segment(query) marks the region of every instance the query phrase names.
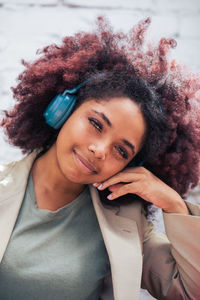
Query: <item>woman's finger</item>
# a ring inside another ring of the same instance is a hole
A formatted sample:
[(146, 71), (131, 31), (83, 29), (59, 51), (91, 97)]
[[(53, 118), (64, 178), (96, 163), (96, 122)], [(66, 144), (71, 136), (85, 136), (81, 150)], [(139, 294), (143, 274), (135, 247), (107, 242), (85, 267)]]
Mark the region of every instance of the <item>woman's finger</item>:
[(107, 196), (107, 197), (109, 200), (113, 200), (117, 198), (130, 193), (135, 194), (137, 194), (137, 188), (138, 184), (136, 183), (131, 183), (129, 184), (125, 184), (119, 188), (117, 189)]
[(96, 184), (93, 185), (99, 189), (99, 190), (103, 190), (108, 187), (112, 185), (114, 185), (120, 183), (127, 183), (140, 180), (142, 175), (143, 174), (133, 173), (135, 172), (128, 173), (124, 172), (120, 172), (102, 183)]
[(118, 183), (120, 184), (115, 184), (108, 187), (109, 191), (113, 192), (117, 190), (123, 186), (124, 185), (126, 184), (123, 183)]

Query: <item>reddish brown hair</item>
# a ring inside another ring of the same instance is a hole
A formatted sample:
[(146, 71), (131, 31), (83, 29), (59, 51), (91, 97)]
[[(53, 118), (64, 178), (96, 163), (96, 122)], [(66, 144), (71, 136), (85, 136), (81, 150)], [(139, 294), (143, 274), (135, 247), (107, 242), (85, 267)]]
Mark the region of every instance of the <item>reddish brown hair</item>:
[(24, 153), (29, 153), (36, 149), (41, 149), (50, 146), (56, 139), (58, 132), (47, 126), (44, 120), (43, 113), (48, 104), (53, 97), (67, 88), (72, 88), (93, 74), (104, 71), (117, 71), (134, 73), (139, 77), (143, 79), (157, 96), (163, 109), (168, 129), (168, 138), (161, 146), (163, 150), (146, 163), (147, 167), (184, 197), (190, 187), (194, 187), (198, 184), (200, 170), (199, 166), (200, 148), (200, 104), (198, 91), (200, 86), (200, 76), (196, 74), (191, 74), (174, 61), (167, 60), (168, 51), (176, 45), (173, 39), (162, 38), (157, 46), (150, 44), (146, 45), (144, 37), (150, 21), (146, 19), (133, 28), (128, 35), (121, 32), (115, 33), (104, 18), (98, 17), (97, 28), (93, 33), (81, 32), (64, 38), (62, 45), (50, 45), (39, 51), (40, 58), (31, 63), (23, 61), (25, 69), (18, 77), (19, 83), (13, 90), (13, 94), (17, 102), (13, 109), (9, 112), (5, 112), (5, 116), (1, 123), (5, 130), (10, 143), (21, 148)]

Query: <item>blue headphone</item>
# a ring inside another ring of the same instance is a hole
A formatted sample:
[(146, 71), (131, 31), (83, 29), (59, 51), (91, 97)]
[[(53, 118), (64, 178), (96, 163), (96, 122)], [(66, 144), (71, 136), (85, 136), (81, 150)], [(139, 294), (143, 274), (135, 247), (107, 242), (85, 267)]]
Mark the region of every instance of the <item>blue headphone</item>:
[(65, 122), (71, 114), (76, 103), (76, 95), (75, 95), (78, 90), (89, 81), (92, 79), (102, 76), (106, 75), (104, 74), (106, 73), (102, 72), (98, 74), (97, 74), (86, 80), (82, 83), (72, 89), (67, 89), (61, 94), (59, 94), (52, 99), (45, 111), (43, 115), (46, 121), (46, 123), (55, 129), (59, 129)]
[(71, 114), (76, 102), (76, 96), (75, 94), (89, 79), (72, 89), (67, 89), (61, 94), (59, 94), (52, 99), (45, 111), (43, 115), (45, 117), (46, 123), (55, 129), (59, 129), (65, 122)]
[[(58, 95), (53, 98), (47, 107), (43, 115), (47, 124), (55, 129), (59, 129), (65, 122), (71, 114), (76, 103), (76, 95), (75, 95), (78, 90), (90, 80), (95, 77), (102, 76), (106, 74), (104, 73), (100, 73), (88, 79), (74, 88), (72, 89), (65, 89), (63, 93)], [(132, 162), (128, 166), (133, 167), (137, 165)], [(144, 162), (140, 162), (137, 166), (142, 166)]]

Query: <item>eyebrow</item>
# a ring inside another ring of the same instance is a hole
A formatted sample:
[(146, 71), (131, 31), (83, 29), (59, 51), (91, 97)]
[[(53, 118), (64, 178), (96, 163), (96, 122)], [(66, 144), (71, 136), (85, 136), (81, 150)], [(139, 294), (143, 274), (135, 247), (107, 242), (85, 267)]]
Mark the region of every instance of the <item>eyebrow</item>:
[(92, 111), (101, 117), (106, 123), (109, 127), (112, 127), (112, 124), (106, 115), (102, 112), (97, 111), (92, 109)]
[(125, 143), (123, 144), (126, 144), (131, 150), (134, 155), (135, 152), (135, 148), (133, 144), (132, 146), (132, 142), (131, 144), (128, 140), (125, 139), (121, 140)]
[[(106, 115), (102, 112), (97, 111), (93, 109), (92, 110), (92, 111), (101, 117), (111, 129), (112, 125), (112, 124)], [(135, 146), (127, 140), (126, 139), (122, 139), (123, 143), (127, 145), (131, 150), (134, 155), (135, 152)]]

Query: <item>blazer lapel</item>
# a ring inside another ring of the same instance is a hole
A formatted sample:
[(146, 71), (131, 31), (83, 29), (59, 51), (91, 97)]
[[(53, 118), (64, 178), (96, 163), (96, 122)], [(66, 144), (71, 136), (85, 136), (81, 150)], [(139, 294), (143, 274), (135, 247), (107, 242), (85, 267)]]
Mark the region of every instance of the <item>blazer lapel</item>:
[(119, 215), (116, 209), (108, 209), (103, 206), (100, 200), (97, 190), (92, 186), (90, 186), (90, 190), (94, 206), (99, 223), (110, 260), (114, 295), (115, 300), (134, 300), (139, 299), (141, 281), (142, 267), (142, 258), (140, 241), (136, 222), (133, 220)]
[(23, 200), (27, 182), (29, 173), (34, 159), (37, 153), (33, 153), (22, 160), (23, 161), (8, 164), (5, 168), (2, 173), (4, 178), (0, 178), (0, 263), (2, 259), (7, 246), (15, 224), (21, 205)]

